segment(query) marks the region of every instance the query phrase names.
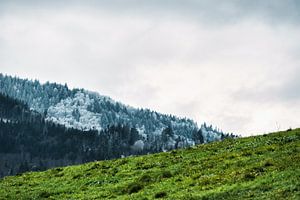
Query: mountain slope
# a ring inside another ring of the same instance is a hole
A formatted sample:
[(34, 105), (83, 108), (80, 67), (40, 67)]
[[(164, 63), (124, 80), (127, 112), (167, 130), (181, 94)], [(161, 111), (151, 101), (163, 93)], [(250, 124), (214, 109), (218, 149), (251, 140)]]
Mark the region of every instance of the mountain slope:
[(156, 154), (136, 157), (130, 157), (114, 160), (97, 162), (63, 168), (58, 168), (42, 172), (28, 173), (13, 177), (6, 177), (0, 181), (0, 199), (41, 199), (45, 198), (54, 199), (151, 199), (159, 198), (170, 199), (300, 199), (300, 129), (292, 130), (247, 138), (231, 139), (197, 146), (191, 148)]
[[(67, 129), (64, 127), (45, 120), (42, 115), (29, 109), (28, 106), (19, 101), (3, 95), (0, 92), (0, 177), (28, 171), (44, 170), (52, 167), (63, 166), (73, 164), (78, 164), (93, 160), (99, 160), (102, 158), (100, 153), (95, 156), (90, 157), (90, 153), (95, 151), (100, 145), (99, 143), (102, 139), (100, 135), (95, 131), (85, 132), (73, 129)], [(102, 145), (106, 151), (108, 151), (108, 145)], [(91, 148), (90, 152), (86, 152), (85, 148)]]
[[(204, 126), (199, 130), (192, 130), (192, 137), (187, 135), (180, 135), (179, 131), (185, 128), (190, 132), (188, 125), (184, 124), (184, 120), (178, 124), (175, 117), (158, 114), (152, 111), (132, 109), (118, 103), (112, 104), (113, 100), (102, 101), (100, 95), (91, 93), (86, 94), (82, 91), (76, 91), (73, 98), (67, 95), (72, 95), (66, 87), (55, 84), (50, 84), (40, 85), (37, 81), (33, 82), (10, 77), (4, 77), (5, 81), (0, 78), (1, 90), (5, 90), (7, 94), (3, 95), (0, 91), (0, 177), (11, 175), (28, 171), (37, 171), (62, 166), (86, 163), (91, 161), (112, 159), (134, 155), (153, 153), (189, 146), (195, 143), (198, 144), (214, 140), (225, 139), (226, 135), (213, 132), (211, 127)], [(34, 102), (43, 107), (44, 97), (49, 97), (48, 102), (59, 102), (55, 99), (61, 97), (67, 97), (43, 113), (38, 112), (39, 110), (32, 107)], [(112, 121), (108, 120), (104, 129), (97, 123), (98, 117), (109, 116), (118, 116), (118, 120), (112, 118)], [(92, 124), (95, 124), (95, 128), (91, 129), (87, 128)], [(82, 129), (81, 124), (86, 124), (88, 127)], [(9, 95), (18, 97), (16, 99), (9, 96)], [(26, 104), (19, 100), (26, 100)], [(150, 116), (154, 116), (155, 120), (152, 120)], [(164, 123), (168, 125), (169, 121), (171, 124), (165, 127)], [(74, 121), (71, 115), (78, 120)], [(56, 91), (57, 95), (50, 93)], [(49, 119), (49, 115), (53, 116)], [(96, 110), (100, 112), (93, 112)]]
[[(44, 115), (47, 120), (63, 125), (69, 128), (74, 128), (85, 131), (92, 130), (100, 131), (112, 125), (122, 124), (137, 128), (138, 132), (144, 138), (144, 142), (150, 137), (155, 137), (155, 135), (161, 135), (164, 129), (171, 127), (174, 134), (173, 141), (169, 141), (174, 147), (176, 143), (176, 138), (181, 138), (186, 146), (194, 144), (193, 135), (200, 129), (193, 120), (163, 114), (147, 109), (137, 109), (115, 101), (110, 98), (94, 92), (87, 91), (83, 89), (76, 89), (70, 90), (67, 86), (48, 82), (44, 84), (40, 84), (37, 80), (33, 81), (4, 75), (0, 73), (0, 92), (13, 98), (26, 103), (32, 109)], [(204, 124), (200, 128), (204, 138), (204, 142), (219, 140), (227, 134)]]
[[(41, 114), (29, 109), (27, 105), (17, 100), (11, 98), (0, 93), (0, 177), (30, 171), (45, 170), (54, 167), (85, 163), (91, 161), (118, 158), (124, 156), (160, 152), (163, 148), (167, 149), (169, 141), (172, 141), (172, 130), (169, 128), (165, 129), (161, 136), (153, 137), (152, 140), (144, 143), (136, 128), (121, 124), (113, 125), (99, 131), (92, 130), (86, 131), (66, 127), (54, 123), (45, 119)], [(175, 147), (180, 147), (179, 142), (182, 141), (177, 139), (178, 143)]]

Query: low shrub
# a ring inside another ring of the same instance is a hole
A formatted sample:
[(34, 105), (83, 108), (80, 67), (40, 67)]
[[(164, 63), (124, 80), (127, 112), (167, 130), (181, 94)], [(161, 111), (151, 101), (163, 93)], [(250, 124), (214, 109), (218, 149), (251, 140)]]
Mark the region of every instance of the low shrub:
[(171, 178), (173, 176), (171, 172), (169, 171), (163, 171), (161, 175), (161, 178)]
[(143, 183), (149, 183), (153, 180), (152, 179), (149, 175), (145, 174), (144, 175), (140, 177), (139, 181)]
[(127, 187), (127, 193), (129, 194), (136, 193), (143, 189), (143, 185), (141, 183), (137, 183), (136, 182), (129, 184)]
[(154, 197), (157, 198), (162, 198), (167, 196), (167, 193), (163, 191), (156, 193)]

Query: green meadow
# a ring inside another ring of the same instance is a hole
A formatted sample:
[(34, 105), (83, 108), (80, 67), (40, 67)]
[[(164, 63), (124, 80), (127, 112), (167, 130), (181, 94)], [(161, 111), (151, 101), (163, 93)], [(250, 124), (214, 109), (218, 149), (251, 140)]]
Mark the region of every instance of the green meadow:
[(230, 139), (178, 150), (150, 155), (129, 157), (113, 160), (93, 162), (81, 165), (53, 169), (42, 172), (30, 172), (11, 177), (6, 177), (0, 180), (0, 199), (129, 199), (139, 199), (143, 200), (150, 199), (185, 199), (189, 200), (210, 199), (300, 199), (300, 129), (291, 130), (244, 138)]

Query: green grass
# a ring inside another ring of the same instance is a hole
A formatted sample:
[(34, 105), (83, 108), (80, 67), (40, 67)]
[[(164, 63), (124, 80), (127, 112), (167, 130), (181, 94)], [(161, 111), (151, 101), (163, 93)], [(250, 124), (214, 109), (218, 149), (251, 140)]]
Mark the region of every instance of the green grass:
[(164, 153), (105, 161), (96, 162), (75, 166), (53, 169), (43, 172), (32, 172), (12, 177), (6, 177), (0, 180), (0, 199), (173, 199), (245, 199), (300, 199), (300, 129), (290, 131), (273, 133), (266, 135), (236, 139), (232, 139)]

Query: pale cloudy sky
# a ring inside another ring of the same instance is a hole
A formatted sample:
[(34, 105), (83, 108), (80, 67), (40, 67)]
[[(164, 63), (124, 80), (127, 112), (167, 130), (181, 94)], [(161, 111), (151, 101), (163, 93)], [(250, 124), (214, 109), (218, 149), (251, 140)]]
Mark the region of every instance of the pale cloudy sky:
[(6, 74), (44, 81), (66, 83), (70, 86), (84, 88), (95, 91), (136, 107), (146, 107), (160, 112), (189, 117), (200, 123), (205, 121), (219, 127), (225, 131), (246, 135), (261, 133), (283, 129), (300, 127), (300, 1), (296, 0), (134, 0), (65, 1), (0, 0), (0, 72)]

